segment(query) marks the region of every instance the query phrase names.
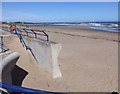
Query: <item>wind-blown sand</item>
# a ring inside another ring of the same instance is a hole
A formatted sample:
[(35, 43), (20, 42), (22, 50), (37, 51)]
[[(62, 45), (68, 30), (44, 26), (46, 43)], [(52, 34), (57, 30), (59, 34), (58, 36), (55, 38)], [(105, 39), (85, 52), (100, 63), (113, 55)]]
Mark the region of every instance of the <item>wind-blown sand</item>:
[(51, 91), (72, 92), (103, 92), (118, 91), (118, 41), (117, 43), (118, 39), (117, 33), (109, 33), (97, 30), (81, 28), (80, 27), (64, 26), (59, 26), (61, 27), (55, 26), (43, 26), (39, 27), (32, 27), (30, 28), (39, 29), (44, 29), (48, 33), (50, 37), (50, 41), (54, 41), (62, 44), (62, 49), (59, 55), (58, 60), (63, 77), (58, 79), (53, 79), (51, 75), (44, 69), (40, 66), (37, 66), (37, 65), (34, 59), (30, 53), (30, 52), (25, 50), (20, 43), (17, 37), (14, 37), (11, 39), (8, 38), (6, 44), (5, 42), (6, 47), (13, 51), (15, 51), (19, 52), (21, 56), (17, 64), (17, 65), (23, 69), (28, 72), (28, 74), (25, 78), (22, 84), (22, 86), (38, 89), (50, 90)]

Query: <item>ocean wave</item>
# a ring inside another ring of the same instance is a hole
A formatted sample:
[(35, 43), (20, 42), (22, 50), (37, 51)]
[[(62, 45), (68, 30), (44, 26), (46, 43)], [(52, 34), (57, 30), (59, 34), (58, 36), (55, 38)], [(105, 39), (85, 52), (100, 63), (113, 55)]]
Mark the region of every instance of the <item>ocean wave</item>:
[(85, 22), (83, 23), (54, 23), (50, 24), (52, 23), (37, 24), (29, 24), (29, 26), (78, 26), (88, 28), (90, 28), (102, 30), (113, 32), (120, 32), (120, 29), (118, 29), (118, 23), (116, 22), (117, 23), (113, 23), (107, 22), (109, 23), (105, 22), (107, 23), (101, 22), (96, 23), (98, 22)]

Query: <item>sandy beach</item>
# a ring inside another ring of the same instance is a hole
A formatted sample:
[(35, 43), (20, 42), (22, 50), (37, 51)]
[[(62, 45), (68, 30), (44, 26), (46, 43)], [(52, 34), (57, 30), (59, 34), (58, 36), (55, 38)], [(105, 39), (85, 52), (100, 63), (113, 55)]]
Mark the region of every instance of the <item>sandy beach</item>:
[[(36, 89), (40, 89), (53, 91), (68, 92), (107, 92), (118, 91), (118, 34), (116, 33), (111, 33), (93, 29), (84, 28), (72, 26), (41, 26), (37, 27), (31, 27), (29, 28), (35, 29), (44, 30), (48, 33), (50, 40), (50, 41), (54, 41), (59, 43), (62, 44), (62, 49), (59, 55), (58, 60), (58, 61), (62, 74), (63, 77), (58, 79), (53, 79), (51, 75), (41, 66), (37, 66), (36, 62), (28, 50), (27, 52), (26, 50), (19, 41), (18, 37), (14, 35), (11, 39), (11, 37), (4, 38), (5, 42), (4, 42), (6, 47), (10, 49), (12, 51), (16, 51), (20, 53), (20, 58), (18, 62), (17, 63), (18, 66), (28, 72), (27, 76), (25, 78), (22, 83), (22, 86)], [(10, 33), (6, 32), (2, 33), (5, 34), (10, 35)]]

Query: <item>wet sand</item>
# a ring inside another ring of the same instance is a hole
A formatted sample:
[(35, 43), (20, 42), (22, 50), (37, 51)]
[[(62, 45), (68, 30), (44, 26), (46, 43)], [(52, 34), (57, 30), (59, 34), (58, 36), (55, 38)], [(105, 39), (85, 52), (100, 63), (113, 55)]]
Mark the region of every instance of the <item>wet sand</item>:
[(65, 26), (42, 26), (40, 27), (32, 27), (30, 28), (37, 29), (44, 29), (49, 34), (50, 40), (50, 41), (54, 41), (62, 44), (62, 49), (59, 55), (58, 60), (63, 77), (58, 79), (53, 79), (51, 75), (41, 66), (38, 66), (34, 59), (30, 53), (30, 52), (25, 50), (20, 43), (17, 37), (15, 36), (11, 39), (8, 38), (6, 43), (6, 47), (13, 51), (15, 51), (19, 52), (21, 56), (17, 64), (17, 65), (23, 69), (28, 72), (28, 74), (23, 81), (22, 86), (38, 89), (50, 90), (51, 91), (72, 92), (105, 92), (118, 91), (118, 38), (117, 33), (109, 33), (102, 31), (77, 27)]

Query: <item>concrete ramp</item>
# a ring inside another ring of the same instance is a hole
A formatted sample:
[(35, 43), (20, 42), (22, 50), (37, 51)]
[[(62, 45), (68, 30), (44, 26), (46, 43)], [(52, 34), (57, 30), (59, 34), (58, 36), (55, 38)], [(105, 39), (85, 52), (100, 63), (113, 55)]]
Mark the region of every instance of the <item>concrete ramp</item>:
[(33, 38), (25, 37), (23, 37), (25, 42), (26, 42), (27, 46), (29, 46), (31, 49), (36, 59), (38, 64), (42, 65), (48, 72), (52, 74), (53, 78), (57, 78), (62, 77), (62, 76), (59, 66), (57, 58), (58, 58), (58, 55), (60, 51), (62, 46), (60, 46), (62, 45), (54, 42), (52, 42), (46, 41)]

